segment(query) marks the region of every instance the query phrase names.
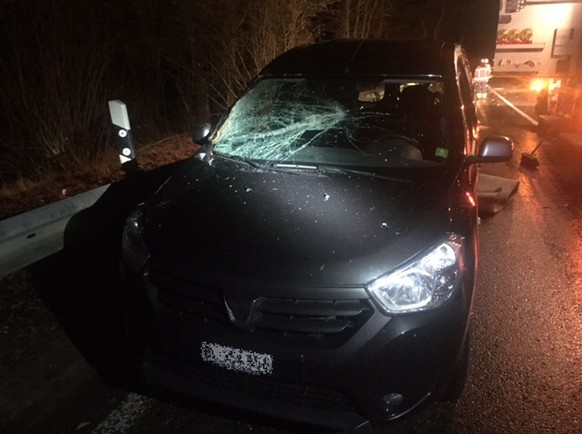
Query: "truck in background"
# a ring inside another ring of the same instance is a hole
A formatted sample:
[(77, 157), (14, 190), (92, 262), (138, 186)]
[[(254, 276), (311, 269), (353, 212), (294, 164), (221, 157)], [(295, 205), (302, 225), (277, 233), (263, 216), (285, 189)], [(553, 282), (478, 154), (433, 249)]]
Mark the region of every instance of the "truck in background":
[(495, 53), (493, 63), (493, 70), (496, 75), (518, 75), (531, 78), (531, 90), (538, 93), (537, 114), (548, 114), (572, 117), (577, 109), (576, 105), (582, 105), (582, 0), (500, 0), (500, 6)]

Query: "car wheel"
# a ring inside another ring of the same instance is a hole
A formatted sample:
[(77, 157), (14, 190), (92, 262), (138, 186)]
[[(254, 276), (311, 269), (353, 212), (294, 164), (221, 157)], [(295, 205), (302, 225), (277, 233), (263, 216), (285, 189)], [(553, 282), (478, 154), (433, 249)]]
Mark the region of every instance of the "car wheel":
[(449, 383), (440, 397), (439, 400), (445, 402), (453, 402), (458, 400), (461, 396), (465, 387), (468, 374), (470, 350), (470, 331), (466, 336), (460, 356), (454, 369)]

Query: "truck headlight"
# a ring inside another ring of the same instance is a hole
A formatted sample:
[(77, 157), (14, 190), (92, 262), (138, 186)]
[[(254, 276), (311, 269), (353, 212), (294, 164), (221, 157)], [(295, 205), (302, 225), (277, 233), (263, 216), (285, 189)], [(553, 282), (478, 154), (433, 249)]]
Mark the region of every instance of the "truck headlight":
[(435, 308), (441, 305), (451, 297), (461, 277), (463, 269), (463, 253), (464, 241), (460, 236), (452, 234), (420, 258), (416, 259), (411, 263), (389, 274), (379, 277), (367, 285), (367, 289), (385, 313), (392, 314), (419, 311)]
[(143, 203), (135, 209), (128, 217), (125, 224), (122, 237), (122, 251), (124, 263), (134, 271), (140, 271), (143, 267), (149, 258), (149, 253), (143, 237), (144, 213)]

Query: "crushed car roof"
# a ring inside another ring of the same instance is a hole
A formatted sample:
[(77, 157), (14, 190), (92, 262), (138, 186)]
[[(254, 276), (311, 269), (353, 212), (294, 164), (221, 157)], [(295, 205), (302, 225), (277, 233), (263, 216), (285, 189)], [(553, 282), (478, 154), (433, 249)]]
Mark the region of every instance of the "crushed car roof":
[(397, 75), (444, 75), (453, 68), (454, 60), (454, 46), (450, 44), (442, 44), (435, 41), (427, 40), (395, 41), (383, 40), (334, 40), (298, 47), (287, 52), (274, 60), (261, 72), (260, 76), (279, 75), (317, 75), (321, 74), (356, 75), (378, 74)]

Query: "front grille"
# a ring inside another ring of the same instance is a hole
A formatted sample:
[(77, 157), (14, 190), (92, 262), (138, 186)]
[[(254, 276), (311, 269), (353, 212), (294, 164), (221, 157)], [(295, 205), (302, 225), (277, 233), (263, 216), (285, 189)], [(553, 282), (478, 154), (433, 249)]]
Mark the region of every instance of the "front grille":
[(253, 296), (229, 293), (221, 289), (205, 285), (195, 284), (169, 276), (158, 271), (151, 270), (149, 276), (150, 281), (156, 289), (159, 301), (168, 308), (187, 313), (206, 322), (213, 322), (259, 332), (267, 333), (291, 339), (296, 338), (318, 340), (326, 338), (340, 344), (352, 335), (368, 320), (374, 311), (368, 299), (330, 299), (278, 297), (257, 295)]
[(200, 366), (196, 364), (162, 354), (156, 353), (149, 356), (149, 362), (158, 369), (169, 372), (181, 378), (185, 378), (202, 387), (208, 387), (225, 392), (240, 398), (250, 398), (265, 402), (292, 406), (307, 409), (323, 411), (330, 411), (344, 413), (357, 413), (349, 396), (343, 392), (332, 388), (316, 385), (310, 385), (278, 380), (271, 377), (264, 377), (248, 375)]

